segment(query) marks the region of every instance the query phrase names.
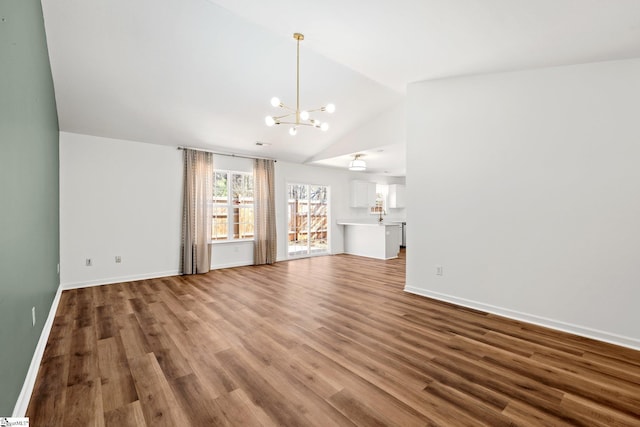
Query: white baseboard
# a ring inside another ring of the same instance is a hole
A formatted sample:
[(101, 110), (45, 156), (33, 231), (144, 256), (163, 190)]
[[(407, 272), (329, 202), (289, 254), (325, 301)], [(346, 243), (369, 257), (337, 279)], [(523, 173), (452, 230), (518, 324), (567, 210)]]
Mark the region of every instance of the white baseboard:
[(47, 318), (44, 325), (30, 364), (23, 386), (13, 411), (12, 417), (20, 418), (25, 416), (35, 384), (38, 372), (50, 332), (52, 328), (55, 316), (59, 303), (62, 291), (62, 286), (60, 285), (57, 290), (55, 295)]
[(408, 286), (405, 286), (404, 290), (410, 293), (447, 302), (466, 307), (479, 310), (517, 320), (570, 333), (577, 335), (637, 350), (640, 350), (640, 340), (620, 335), (569, 323), (521, 312), (449, 295)]
[(139, 280), (143, 280), (164, 277), (175, 276), (180, 274), (179, 270), (171, 270), (171, 271), (148, 273), (137, 275), (133, 275), (117, 277), (97, 279), (87, 281), (62, 284), (63, 290), (80, 288), (127, 282)]

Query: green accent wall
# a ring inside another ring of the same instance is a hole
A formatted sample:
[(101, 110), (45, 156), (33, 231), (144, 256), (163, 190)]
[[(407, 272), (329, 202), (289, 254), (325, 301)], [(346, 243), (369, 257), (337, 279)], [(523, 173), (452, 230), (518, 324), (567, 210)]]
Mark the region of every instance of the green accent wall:
[[(55, 99), (40, 0), (0, 0), (0, 416), (11, 416), (23, 385), (32, 358), (59, 284), (57, 265), (59, 261), (59, 131)], [(36, 307), (36, 325), (32, 327), (32, 307)]]

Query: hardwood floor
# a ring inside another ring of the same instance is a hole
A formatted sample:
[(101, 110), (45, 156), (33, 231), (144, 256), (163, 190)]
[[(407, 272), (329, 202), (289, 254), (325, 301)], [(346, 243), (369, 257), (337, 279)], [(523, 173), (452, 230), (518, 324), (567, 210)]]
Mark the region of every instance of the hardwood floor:
[(174, 277), (64, 291), (44, 355), (27, 415), (33, 426), (263, 426), (399, 425), (481, 426), (534, 425), (640, 426), (640, 352), (538, 327), (404, 293), (404, 258), (384, 261), (341, 255), (282, 262), (275, 265), (218, 270), (205, 275)]

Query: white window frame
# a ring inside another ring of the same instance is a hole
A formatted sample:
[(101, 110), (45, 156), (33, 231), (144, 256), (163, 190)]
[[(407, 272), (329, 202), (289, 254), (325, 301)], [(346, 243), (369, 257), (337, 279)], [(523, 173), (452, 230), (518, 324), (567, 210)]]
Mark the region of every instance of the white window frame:
[(215, 174), (225, 173), (227, 176), (227, 198), (226, 203), (219, 203), (215, 201), (213, 193), (211, 197), (212, 215), (212, 228), (213, 226), (213, 216), (215, 216), (213, 210), (217, 207), (226, 208), (227, 214), (227, 237), (214, 239), (213, 236), (213, 228), (210, 232), (210, 242), (214, 244), (233, 242), (253, 241), (255, 237), (238, 238), (234, 237), (234, 229), (235, 223), (233, 219), (234, 209), (244, 209), (251, 208), (255, 214), (255, 199), (250, 203), (241, 204), (239, 205), (233, 202), (233, 195), (232, 186), (233, 182), (232, 175), (241, 175), (249, 177), (250, 180), (253, 181), (253, 173), (241, 171), (222, 169), (214, 169), (214, 181), (213, 186), (215, 190)]

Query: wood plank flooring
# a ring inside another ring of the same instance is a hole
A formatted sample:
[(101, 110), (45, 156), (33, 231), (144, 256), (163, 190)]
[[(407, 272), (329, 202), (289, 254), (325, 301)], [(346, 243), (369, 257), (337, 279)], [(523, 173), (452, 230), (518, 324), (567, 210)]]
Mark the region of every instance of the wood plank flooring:
[(559, 332), (404, 293), (404, 255), (397, 260), (381, 261), (345, 255), (282, 262), (272, 266), (246, 267), (213, 271), (205, 275), (172, 277), (64, 291), (47, 345), (27, 414), (33, 426), (354, 426), (481, 426), (535, 425), (640, 426), (640, 352)]

